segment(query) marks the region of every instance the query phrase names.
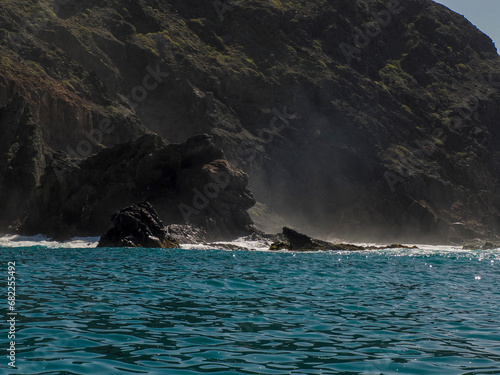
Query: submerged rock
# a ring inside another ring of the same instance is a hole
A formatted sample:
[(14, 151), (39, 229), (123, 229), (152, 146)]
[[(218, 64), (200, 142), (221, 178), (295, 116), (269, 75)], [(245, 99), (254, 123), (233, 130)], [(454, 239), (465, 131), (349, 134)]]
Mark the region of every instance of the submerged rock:
[(167, 235), (167, 232), (157, 213), (150, 203), (144, 202), (123, 209), (114, 213), (111, 218), (114, 225), (106, 234), (101, 237), (98, 247), (135, 247), (158, 248), (179, 248), (179, 242), (175, 239)]

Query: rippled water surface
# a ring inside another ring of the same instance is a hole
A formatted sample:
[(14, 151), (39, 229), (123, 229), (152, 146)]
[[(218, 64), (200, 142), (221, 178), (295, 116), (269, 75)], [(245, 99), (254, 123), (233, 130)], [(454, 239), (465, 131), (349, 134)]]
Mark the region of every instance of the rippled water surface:
[[(389, 250), (374, 252), (341, 253), (337, 252), (291, 254), (268, 252), (124, 249), (57, 249), (42, 247), (0, 249), (4, 277), (0, 275), (4, 287), (7, 279), (6, 261), (17, 261), (17, 370), (8, 370), (6, 356), (0, 356), (1, 374), (236, 374), (500, 374), (500, 251)], [(5, 328), (0, 335), (1, 347), (7, 349), (7, 334)], [(2, 304), (7, 312), (6, 292)]]

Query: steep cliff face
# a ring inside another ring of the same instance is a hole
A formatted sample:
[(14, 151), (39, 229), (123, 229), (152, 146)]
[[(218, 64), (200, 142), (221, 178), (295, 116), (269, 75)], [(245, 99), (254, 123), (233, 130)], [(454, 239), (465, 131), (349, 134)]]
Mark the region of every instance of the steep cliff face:
[(188, 1), (116, 0), (89, 1), (59, 0), (54, 3), (40, 0), (24, 4), (7, 0), (0, 5), (0, 33), (3, 37), (0, 49), (0, 105), (5, 105), (16, 93), (26, 98), (34, 126), (41, 130), (42, 150), (37, 153), (37, 166), (43, 166), (45, 156), (61, 149), (75, 157), (90, 155), (104, 148), (154, 131), (170, 142), (183, 142), (195, 134), (210, 133), (229, 160), (248, 173), (250, 186), (257, 200), (273, 209), (295, 225), (312, 228), (324, 235), (418, 239), (425, 235), (441, 240), (498, 233), (500, 221), (498, 201), (500, 62), (492, 41), (464, 18), (429, 0), (322, 0), (311, 2), (254, 0), (234, 2), (192, 0)]
[(0, 222), (0, 226), (5, 227), (16, 225), (16, 221), (23, 215), (26, 208), (26, 203), (32, 191), (39, 183), (45, 167), (45, 158), (41, 130), (33, 121), (28, 104), (21, 96), (15, 96), (8, 104), (0, 109), (0, 211), (2, 215)]
[(135, 202), (148, 201), (154, 205), (161, 219), (167, 224), (177, 223), (181, 224), (188, 223), (207, 230), (209, 240), (226, 240), (249, 234), (254, 230), (247, 210), (256, 203), (247, 187), (248, 179), (244, 173), (233, 168), (224, 158), (223, 152), (213, 145), (211, 137), (202, 135), (191, 138), (185, 143), (168, 145), (157, 135), (145, 135), (137, 139), (103, 150), (84, 160), (70, 159), (61, 154), (55, 154), (41, 180), (40, 187), (36, 189), (28, 203), (28, 214), (21, 229), (22, 233), (29, 234), (43, 233), (55, 239), (69, 239), (76, 236), (93, 236), (108, 231), (110, 214)]

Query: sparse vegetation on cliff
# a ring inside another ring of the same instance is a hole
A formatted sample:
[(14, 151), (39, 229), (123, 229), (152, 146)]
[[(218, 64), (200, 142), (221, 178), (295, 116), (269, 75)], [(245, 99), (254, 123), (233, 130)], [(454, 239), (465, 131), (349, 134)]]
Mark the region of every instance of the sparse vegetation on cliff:
[[(5, 2), (0, 5), (0, 106), (5, 106), (0, 118), (5, 156), (0, 162), (0, 183), (9, 173), (36, 181), (16, 199), (16, 215), (2, 218), (3, 229), (22, 220), (28, 200), (55, 152), (75, 150), (90, 138), (94, 140), (89, 154), (153, 131), (169, 142), (182, 142), (195, 134), (210, 133), (227, 158), (247, 171), (251, 188), (257, 200), (298, 226), (308, 223), (319, 231), (347, 235), (419, 238), (426, 234), (437, 240), (464, 239), (450, 224), (460, 221), (477, 237), (498, 232), (500, 223), (498, 192), (500, 163), (499, 110), (500, 61), (492, 41), (462, 17), (429, 0), (402, 0), (390, 13), (385, 2), (374, 0), (322, 0), (306, 3), (300, 0), (256, 0), (236, 2), (222, 13), (209, 1), (94, 0), (85, 2), (69, 1), (49, 11), (44, 1)], [(26, 168), (16, 147), (33, 136), (19, 131), (28, 121), (41, 136), (33, 171)], [(93, 134), (104, 118), (117, 126), (97, 141)], [(29, 121), (13, 113), (25, 106), (11, 102), (14, 95), (22, 96), (30, 111)], [(165, 73), (161, 80), (147, 79), (148, 67)], [(0, 201), (9, 201), (10, 188), (5, 183), (0, 190)], [(352, 54), (348, 60), (341, 44), (350, 45)], [(292, 117), (275, 116), (284, 110)]]

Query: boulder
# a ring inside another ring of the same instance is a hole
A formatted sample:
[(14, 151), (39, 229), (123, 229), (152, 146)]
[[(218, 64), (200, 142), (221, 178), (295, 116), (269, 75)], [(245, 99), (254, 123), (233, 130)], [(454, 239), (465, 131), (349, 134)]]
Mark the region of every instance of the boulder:
[(158, 248), (179, 248), (179, 242), (173, 238), (167, 235), (167, 232), (157, 213), (151, 204), (147, 202), (143, 202), (120, 210), (114, 213), (111, 218), (114, 225), (107, 233), (102, 236), (97, 247), (135, 247)]

